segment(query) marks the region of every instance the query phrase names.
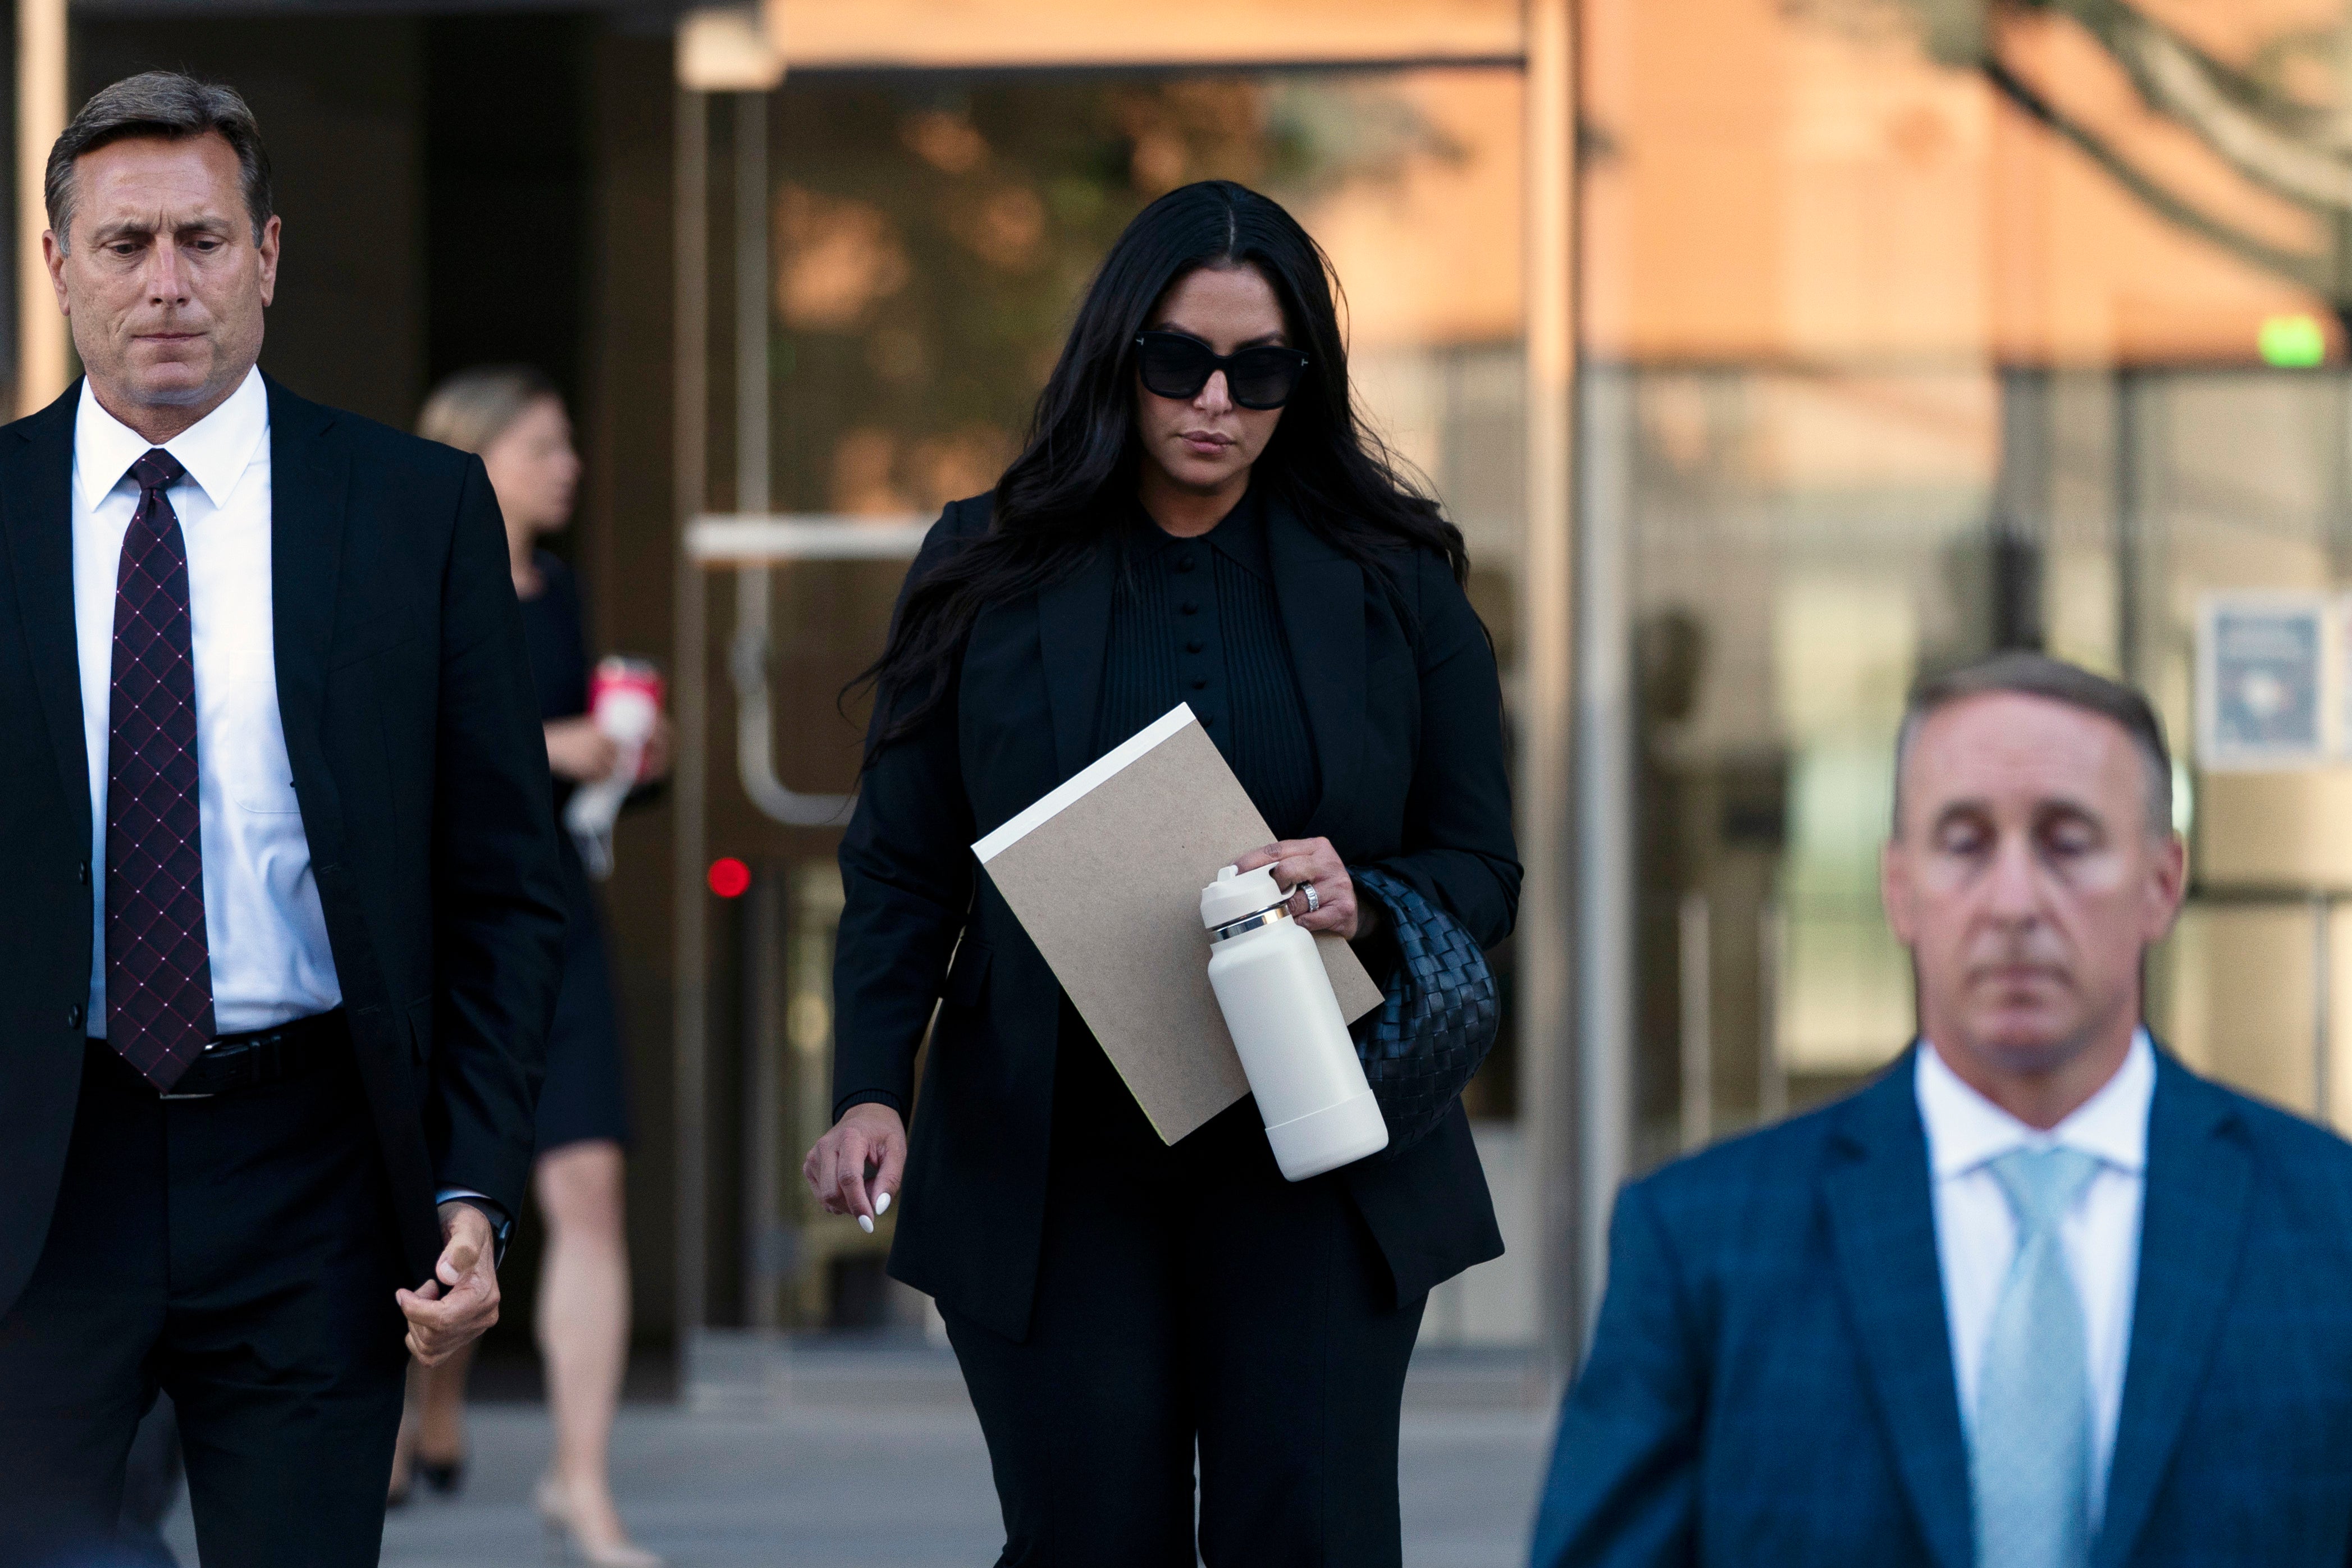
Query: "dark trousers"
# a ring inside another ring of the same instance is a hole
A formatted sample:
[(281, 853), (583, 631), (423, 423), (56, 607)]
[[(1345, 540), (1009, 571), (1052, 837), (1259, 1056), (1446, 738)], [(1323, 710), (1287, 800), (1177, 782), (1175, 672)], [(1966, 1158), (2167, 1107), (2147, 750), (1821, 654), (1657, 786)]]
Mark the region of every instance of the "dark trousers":
[(1282, 1181), (1249, 1101), (1172, 1150), (1160, 1147), (1123, 1090), (1094, 1084), (1074, 1096), (1066, 1067), (1057, 1093), (1056, 1138), (1035, 1304), (1026, 1339), (1013, 1342), (952, 1312), (942, 1312), (989, 1447), (1007, 1531), (1003, 1568), (1194, 1568), (1194, 1453), (1199, 1459), (1198, 1554), (1212, 1568), (1392, 1568), (1401, 1562), (1397, 1443), (1402, 1387), (1426, 1297), (1396, 1303), (1387, 1265), (1341, 1185), (1331, 1176), (1296, 1185)]
[(290, 1081), (198, 1100), (161, 1101), (99, 1046), (88, 1052), (70, 1149), (45, 1249), (25, 1293), (0, 1321), (0, 1568), (110, 1563), (132, 1434), (161, 1387), (176, 1406), (200, 1556), (206, 1562), (252, 1568), (335, 1568), (376, 1563), (405, 1357), (394, 1290), (404, 1282), (377, 1143), (347, 1047)]
[(177, 1568), (177, 1560), (162, 1535), (162, 1527), (175, 1503), (184, 1475), (177, 1428), (169, 1396), (160, 1393), (138, 1428), (128, 1456), (118, 1536), (125, 1568)]

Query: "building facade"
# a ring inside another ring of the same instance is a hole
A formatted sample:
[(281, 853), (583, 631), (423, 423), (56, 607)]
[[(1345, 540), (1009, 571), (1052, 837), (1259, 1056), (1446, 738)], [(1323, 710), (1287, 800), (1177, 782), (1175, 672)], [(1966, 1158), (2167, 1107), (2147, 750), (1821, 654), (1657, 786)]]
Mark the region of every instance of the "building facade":
[[(1188, 179), (1240, 178), (1288, 203), (1328, 249), (1347, 294), (1354, 374), (1381, 434), (1427, 477), (1471, 542), (1471, 593), (1502, 656), (1528, 880), (1519, 932), (1496, 958), (1508, 998), (1504, 1039), (1467, 1097), (1511, 1249), (1432, 1302), (1430, 1343), (1522, 1349), (1538, 1384), (1573, 1358), (1618, 1181), (1678, 1151), (1818, 1102), (1879, 1069), (1910, 1037), (1908, 975), (1875, 904), (1895, 716), (1914, 677), (1998, 646), (2037, 645), (2145, 685), (2174, 737), (2195, 874), (2189, 914), (2148, 972), (2150, 1015), (2185, 1059), (2324, 1121), (2352, 1112), (2352, 936), (2333, 915), (2352, 880), (2346, 572), (2352, 570), (2352, 397), (2341, 367), (2352, 274), (2341, 159), (2309, 126), (2341, 101), (2352, 46), (2285, 0), (2200, 9), (2147, 1), (2107, 31), (1995, 0), (1220, 0), (1107, 8), (1073, 0), (772, 0), (764, 13), (84, 0), (62, 16), (21, 0), (15, 55), (19, 256), (30, 245), (25, 152), (79, 95), (133, 68), (170, 63), (235, 82), (252, 98), (278, 159), (288, 260), (264, 365), (309, 394), (404, 425), (435, 378), (485, 360), (540, 363), (572, 399), (590, 474), (570, 539), (601, 646), (665, 662), (687, 744), (670, 792), (624, 822), (609, 903), (636, 1084), (632, 1211), (646, 1334), (921, 1324), (922, 1306), (881, 1276), (886, 1242), (815, 1214), (796, 1171), (825, 1118), (838, 800), (856, 786), (858, 706), (843, 687), (875, 653), (914, 538), (945, 501), (985, 489), (1012, 453), (1092, 264), (1134, 211)], [(9, 339), (22, 406), (68, 373), (22, 288)], [(740, 897), (711, 891), (719, 858), (749, 868)]]

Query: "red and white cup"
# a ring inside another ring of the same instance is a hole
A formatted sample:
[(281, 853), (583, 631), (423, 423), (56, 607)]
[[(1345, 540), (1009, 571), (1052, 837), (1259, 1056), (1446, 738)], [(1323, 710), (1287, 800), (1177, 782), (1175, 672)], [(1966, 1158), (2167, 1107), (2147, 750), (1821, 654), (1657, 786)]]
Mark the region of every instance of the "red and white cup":
[(634, 753), (628, 777), (634, 784), (641, 772), (644, 747), (654, 733), (665, 703), (665, 685), (659, 668), (652, 661), (614, 653), (599, 660), (591, 678), (589, 711), (597, 728), (616, 743), (625, 756)]
[(646, 747), (658, 724), (666, 694), (659, 668), (650, 661), (616, 654), (600, 659), (591, 677), (589, 715), (598, 729), (614, 742), (617, 754), (614, 769), (604, 779), (583, 784), (572, 793), (563, 815), (589, 874), (600, 880), (609, 876), (613, 865), (612, 829), (629, 791), (643, 775)]

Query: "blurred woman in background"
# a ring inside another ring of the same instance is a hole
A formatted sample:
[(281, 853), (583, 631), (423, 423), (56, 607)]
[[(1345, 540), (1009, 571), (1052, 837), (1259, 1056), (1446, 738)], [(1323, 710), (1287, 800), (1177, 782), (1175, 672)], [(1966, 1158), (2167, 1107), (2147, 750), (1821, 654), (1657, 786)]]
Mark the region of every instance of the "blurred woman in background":
[[(625, 1069), (598, 909), (580, 856), (568, 834), (562, 836), (571, 907), (563, 977), (549, 1041), (546, 1076), (539, 1103), (534, 1190), (549, 1229), (537, 1296), (536, 1326), (554, 1430), (554, 1453), (534, 1500), (547, 1525), (599, 1568), (660, 1568), (660, 1559), (631, 1543), (610, 1493), (608, 1449), (629, 1343), (630, 1301), (624, 1218), (624, 1154), (629, 1136)], [(481, 455), (506, 523), (511, 567), (542, 711), (559, 817), (574, 788), (610, 776), (619, 750), (589, 715), (589, 668), (578, 590), (568, 566), (535, 541), (569, 523), (580, 469), (564, 406), (552, 383), (535, 370), (513, 366), (473, 369), (448, 378), (430, 396), (418, 421), (421, 435)], [(416, 1479), (444, 1493), (458, 1489), (465, 1466), (464, 1396), (471, 1352), (428, 1370), (412, 1366), (409, 1407), (395, 1458), (389, 1499), (401, 1503)], [(667, 766), (667, 727), (647, 747), (639, 782), (661, 777)]]

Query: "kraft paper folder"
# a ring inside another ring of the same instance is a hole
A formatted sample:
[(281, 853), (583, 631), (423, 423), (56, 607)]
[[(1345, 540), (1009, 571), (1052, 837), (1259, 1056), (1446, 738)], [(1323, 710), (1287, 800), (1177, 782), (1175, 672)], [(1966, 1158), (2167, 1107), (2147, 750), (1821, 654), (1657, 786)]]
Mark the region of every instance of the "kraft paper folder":
[[(1163, 1140), (1174, 1144), (1250, 1091), (1208, 979), (1209, 936), (1200, 922), (1199, 891), (1238, 856), (1274, 841), (1273, 833), (1187, 705), (1179, 706), (974, 844), (976, 854)], [(1381, 993), (1344, 940), (1320, 933), (1317, 943), (1345, 1018), (1353, 1020), (1381, 1004)]]

